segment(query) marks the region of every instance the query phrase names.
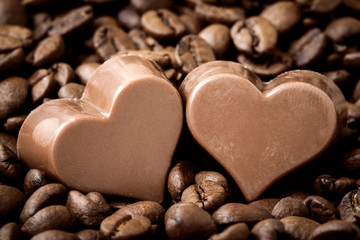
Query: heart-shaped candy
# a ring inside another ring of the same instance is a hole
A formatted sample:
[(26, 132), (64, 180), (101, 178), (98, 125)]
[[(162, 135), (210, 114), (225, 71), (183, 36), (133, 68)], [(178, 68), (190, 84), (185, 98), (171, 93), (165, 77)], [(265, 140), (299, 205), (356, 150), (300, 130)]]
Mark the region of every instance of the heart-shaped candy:
[(18, 155), (29, 167), (43, 169), (51, 176), (70, 187), (84, 192), (97, 191), (106, 194), (115, 195), (161, 202), (164, 194), (167, 175), (176, 146), (181, 132), (183, 120), (182, 100), (177, 90), (166, 78), (162, 71), (152, 61), (135, 56), (113, 57), (99, 67), (87, 84), (83, 96), (80, 100), (68, 100), (62, 99), (49, 101), (41, 105), (30, 113), (23, 124), (18, 136)]
[(201, 65), (188, 75), (180, 87), (180, 92), (186, 103), (186, 118), (188, 126), (195, 140), (217, 160), (232, 176), (248, 201), (255, 200), (271, 185), (285, 175), (313, 159), (325, 150), (334, 141), (345, 125), (347, 112), (344, 97), (336, 85), (324, 76), (314, 72), (303, 70), (294, 70), (280, 75), (268, 83), (264, 83), (254, 74), (236, 62), (216, 61)]

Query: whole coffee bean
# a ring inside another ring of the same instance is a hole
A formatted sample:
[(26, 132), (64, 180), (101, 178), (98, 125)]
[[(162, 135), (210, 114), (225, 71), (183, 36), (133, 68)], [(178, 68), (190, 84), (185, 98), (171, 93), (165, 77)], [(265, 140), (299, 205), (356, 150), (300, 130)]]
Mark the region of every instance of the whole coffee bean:
[[(349, 80), (351, 77), (351, 73), (348, 71), (344, 69), (339, 69), (331, 71), (323, 72), (323, 74), (331, 80), (334, 81), (337, 86), (343, 91), (345, 90), (347, 85), (351, 85), (349, 84)], [(359, 86), (359, 91), (355, 94), (358, 94), (358, 96), (354, 96), (357, 98), (352, 98), (355, 100), (359, 98), (360, 96), (360, 84)], [(354, 92), (355, 90), (357, 88), (354, 88)]]
[(53, 35), (55, 36), (50, 36), (40, 41), (37, 45), (34, 50), (27, 55), (25, 59), (28, 63), (35, 67), (39, 67), (48, 65), (52, 64), (57, 61), (61, 60), (65, 53), (65, 45), (64, 41), (62, 37), (58, 35)]
[(202, 3), (200, 3), (195, 6), (194, 10), (195, 12), (199, 17), (200, 18), (209, 23), (219, 23), (223, 24), (230, 25), (239, 20), (241, 20), (245, 19), (245, 10), (240, 7), (225, 7), (208, 4)]
[(37, 189), (27, 200), (23, 208), (19, 218), (22, 223), (23, 223), (29, 218), (38, 212), (40, 209), (50, 205), (55, 205), (64, 203), (65, 201), (67, 190), (65, 186), (61, 184), (57, 183), (51, 183), (43, 186)]
[(280, 219), (289, 216), (295, 216), (308, 217), (308, 211), (304, 203), (300, 200), (295, 198), (289, 197), (285, 197), (280, 200), (274, 207), (272, 211), (272, 215), (276, 218)]
[(32, 216), (27, 219), (21, 228), (21, 231), (25, 233), (30, 235), (34, 235), (47, 230), (54, 229), (65, 230), (69, 230), (75, 227), (76, 221), (74, 217), (70, 213), (65, 206), (59, 205), (52, 205), (42, 209), (37, 212)]
[(275, 198), (265, 198), (257, 200), (249, 203), (249, 205), (251, 205), (255, 207), (264, 209), (265, 210), (271, 214), (274, 207), (279, 201), (281, 199)]
[(53, 75), (53, 73), (47, 69), (43, 68), (39, 69), (38, 69), (33, 73), (32, 73), (28, 79), (29, 82), (31, 86), (33, 86), (43, 78), (48, 76), (49, 75)]
[(181, 72), (188, 73), (198, 66), (204, 63), (217, 60), (216, 59), (215, 55), (210, 45), (204, 40), (198, 36), (189, 34), (183, 37), (177, 44), (175, 50), (175, 57), (178, 65)]
[(110, 56), (120, 51), (125, 50), (136, 49), (136, 47), (129, 36), (121, 28), (111, 25), (105, 25), (98, 28), (95, 32), (93, 36), (93, 41), (95, 49), (96, 47), (96, 52), (101, 56), (104, 61), (110, 58)]
[(238, 224), (234, 224), (228, 227), (220, 233), (216, 234), (214, 234), (208, 239), (211, 240), (247, 240), (250, 234), (249, 227), (244, 223), (236, 223)]
[(72, 99), (79, 99), (82, 97), (85, 87), (86, 86), (76, 83), (68, 83), (60, 88), (58, 92), (58, 96), (59, 98)]
[(22, 48), (18, 48), (11, 51), (12, 52), (5, 53), (1, 53), (0, 56), (0, 72), (10, 72), (20, 68), (23, 62), (25, 57), (24, 55), (24, 51)]
[(19, 25), (26, 26), (28, 21), (27, 20), (27, 14), (25, 9), (21, 2), (21, 0), (0, 0), (0, 24), (4, 24)]
[(352, 69), (356, 69), (360, 67), (360, 63), (359, 65), (360, 59), (360, 52), (352, 52), (344, 55), (343, 60), (343, 65), (348, 68)]
[(202, 29), (199, 35), (202, 38), (211, 46), (214, 52), (217, 59), (222, 58), (229, 47), (230, 43), (230, 31), (229, 27), (223, 24), (212, 24), (205, 27), (207, 28)]
[(173, 0), (165, 0), (161, 1), (155, 0), (130, 0), (130, 4), (137, 10), (141, 12), (145, 12), (152, 9), (166, 8), (170, 8), (172, 6), (173, 2)]
[(59, 86), (64, 86), (64, 85), (74, 81), (75, 77), (75, 73), (71, 66), (68, 64), (63, 62), (59, 62), (52, 65), (49, 70), (50, 71), (54, 74), (53, 78)]
[(104, 25), (109, 25), (118, 26), (118, 23), (116, 19), (110, 15), (101, 15), (103, 16), (96, 17), (93, 21), (93, 28), (96, 29)]
[(341, 219), (344, 220), (352, 214), (355, 213), (360, 212), (360, 199), (359, 190), (353, 190), (344, 195), (339, 205), (338, 204), (338, 208), (340, 216)]
[(192, 34), (197, 34), (201, 31), (203, 23), (201, 19), (190, 9), (187, 9), (189, 10), (181, 13), (179, 13), (179, 17), (182, 22), (184, 25), (187, 33)]
[(224, 188), (220, 185), (212, 181), (204, 181), (199, 184), (195, 184), (190, 186), (183, 191), (181, 198), (181, 202), (186, 203), (192, 203), (197, 206), (207, 211), (212, 211), (216, 209), (225, 203), (226, 199), (226, 193)]
[(303, 6), (306, 11), (308, 11), (318, 13), (330, 13), (340, 5), (342, 1), (340, 0), (334, 0), (330, 2), (326, 0), (309, 1), (307, 0), (297, 0), (295, 1)]
[(165, 228), (167, 236), (170, 240), (193, 239), (201, 239), (209, 237), (217, 231), (216, 223), (210, 214), (204, 210), (192, 204), (186, 203), (180, 203), (171, 206), (166, 212), (165, 217)]
[(221, 174), (217, 172), (213, 171), (199, 171), (195, 176), (195, 183), (199, 185), (205, 181), (211, 181), (216, 183), (220, 185), (228, 192), (230, 191), (226, 178)]
[(318, 196), (310, 196), (304, 200), (304, 204), (305, 204), (308, 210), (309, 216), (312, 219), (320, 223), (323, 223), (332, 220), (337, 219), (338, 213), (338, 212), (334, 204), (322, 197)]
[(91, 229), (86, 229), (79, 231), (75, 233), (77, 237), (81, 240), (100, 240), (104, 239), (104, 238), (99, 230)]
[(94, 202), (90, 199), (78, 191), (74, 190), (73, 190), (68, 193), (67, 201), (66, 202), (66, 206), (71, 214), (76, 217), (76, 218), (83, 226), (91, 228), (95, 228), (99, 226), (101, 222), (104, 218), (104, 213), (103, 213), (101, 208)]
[(24, 179), (24, 183), (23, 186), (25, 194), (28, 196), (32, 195), (36, 190), (45, 185), (48, 183), (47, 180), (47, 176), (44, 171), (37, 169), (30, 169), (27, 173)]
[[(349, 102), (346, 102), (347, 110), (348, 108), (347, 125), (348, 129), (349, 129), (353, 131), (357, 131), (358, 128), (359, 130), (360, 122), (360, 106), (356, 104), (353, 104)], [(344, 166), (351, 166), (354, 164), (349, 165), (349, 164), (347, 161), (344, 165), (345, 161), (339, 163)]]
[(80, 79), (80, 83), (84, 85), (86, 85), (89, 80), (98, 66), (100, 66), (100, 64), (98, 63), (92, 62), (90, 63), (85, 63), (81, 64), (75, 69), (75, 73), (78, 78)]
[(359, 35), (360, 33), (360, 20), (357, 19), (353, 17), (341, 17), (336, 19), (335, 19), (330, 22), (325, 29), (325, 34), (335, 43), (347, 41), (348, 40)]
[(24, 169), (22, 165), (15, 154), (9, 148), (4, 145), (0, 144), (0, 177), (2, 180), (11, 181), (18, 181), (22, 177), (24, 173)]
[[(340, 166), (347, 172), (353, 173), (357, 173), (360, 172), (360, 148), (356, 148), (352, 150), (343, 155), (339, 161)], [(355, 112), (353, 112), (353, 116), (350, 115), (350, 117), (355, 117), (353, 118), (358, 119), (356, 115), (358, 115), (358, 113), (357, 109), (351, 109)]]
[(340, 196), (342, 196), (351, 189), (355, 187), (355, 179), (350, 178), (346, 177), (342, 177), (338, 179), (326, 174), (319, 175), (321, 176), (316, 177), (314, 181), (313, 182), (313, 189), (316, 194), (322, 196), (326, 198), (332, 198)]
[(165, 213), (165, 209), (158, 203), (150, 201), (139, 201), (134, 203), (126, 205), (114, 213), (115, 214), (124, 214), (129, 215), (133, 217), (138, 216), (142, 216), (146, 217), (150, 220), (152, 224), (156, 224), (161, 222), (163, 220)]
[(158, 41), (144, 31), (140, 29), (132, 29), (129, 33), (129, 35), (132, 40), (136, 46), (137, 49), (142, 50), (158, 50), (163, 48), (158, 42)]
[(87, 26), (93, 19), (94, 15), (93, 11), (93, 7), (90, 5), (86, 5), (78, 8), (73, 9), (66, 13), (54, 19), (48, 32), (48, 35), (52, 36), (55, 35), (65, 35), (73, 33), (78, 31)]
[(8, 51), (21, 47), (27, 47), (31, 45), (32, 43), (32, 31), (28, 28), (15, 25), (0, 24), (0, 52)]
[(279, 1), (270, 5), (263, 10), (260, 14), (260, 16), (266, 19), (275, 27), (279, 34), (282, 34), (288, 31), (292, 28), (300, 21), (301, 15), (301, 10), (299, 6), (299, 5), (294, 2), (288, 1)]
[(0, 220), (0, 224), (4, 224), (3, 220), (6, 223), (7, 220), (13, 216), (17, 215), (21, 210), (24, 205), (26, 198), (23, 192), (22, 192), (16, 188), (10, 186), (4, 185), (0, 185), (0, 216), (1, 216)]
[(42, 102), (42, 101), (45, 97), (49, 97), (52, 93), (53, 94), (56, 88), (56, 83), (54, 78), (54, 74), (52, 72), (48, 72), (48, 74), (47, 74), (33, 85), (31, 91), (31, 99), (33, 104), (36, 105)]
[(0, 131), (0, 144), (4, 145), (10, 149), (13, 153), (17, 154), (17, 146), (16, 148), (17, 142), (17, 138), (12, 135), (5, 133), (1, 133)]
[(283, 223), (284, 227), (284, 232), (293, 239), (303, 240), (307, 240), (315, 229), (320, 225), (319, 223), (313, 220), (304, 217), (294, 216), (289, 216), (279, 220)]
[(305, 33), (304, 35), (292, 43), (289, 48), (289, 53), (293, 59), (295, 64), (298, 68), (302, 68), (308, 66), (317, 62), (321, 58), (325, 51), (327, 43), (327, 38), (325, 34), (318, 28), (314, 28)]
[(19, 227), (14, 222), (10, 222), (4, 225), (0, 228), (0, 239), (5, 240), (16, 240), (21, 239), (22, 235)]
[(29, 82), (24, 78), (13, 76), (15, 77), (10, 77), (0, 82), (0, 119), (9, 117), (12, 113), (21, 107), (25, 102), (28, 95)]
[(132, 5), (129, 4), (120, 10), (117, 15), (117, 19), (121, 26), (122, 26), (128, 29), (135, 29), (140, 27), (141, 23), (141, 16)]
[(7, 118), (6, 123), (5, 122), (3, 126), (5, 130), (6, 131), (12, 133), (13, 133), (17, 134), (27, 115), (18, 115), (20, 116), (16, 116)]
[(30, 239), (31, 240), (82, 240), (75, 235), (75, 234), (68, 232), (60, 230), (48, 230), (37, 234)]
[(265, 219), (255, 224), (251, 231), (251, 236), (259, 240), (273, 240), (280, 239), (282, 238), (280, 237), (285, 235), (284, 225), (283, 224), (280, 220), (276, 219)]
[(37, 41), (44, 37), (46, 35), (52, 24), (52, 19), (51, 15), (46, 12), (37, 12), (39, 13), (35, 13), (32, 17), (32, 24), (33, 28), (32, 37), (34, 41)]
[(236, 223), (238, 222), (255, 223), (268, 218), (272, 218), (271, 214), (269, 214), (266, 210), (252, 206), (247, 204), (237, 203), (227, 203), (219, 208), (213, 213), (213, 217), (215, 220), (217, 224), (222, 225)]
[(93, 202), (101, 209), (105, 216), (109, 215), (113, 212), (112, 211), (110, 207), (105, 199), (101, 193), (97, 192), (90, 192), (86, 194), (86, 197), (90, 199)]
[(252, 16), (252, 17), (242, 20), (237, 21), (231, 28), (230, 34), (234, 44), (238, 51), (243, 52), (249, 55), (259, 55), (267, 53), (275, 47), (277, 43), (278, 36), (277, 31), (274, 27), (269, 21), (262, 17), (258, 16)]
[(142, 15), (141, 20), (141, 25), (145, 31), (156, 39), (160, 41), (172, 39), (176, 39), (180, 37), (185, 34), (185, 30), (186, 30), (184, 25), (176, 14), (169, 10), (165, 9), (159, 9), (157, 10), (152, 10), (148, 11)]
[(194, 167), (192, 163), (188, 161), (179, 161), (174, 165), (170, 171), (168, 176), (167, 187), (173, 201), (176, 202), (180, 201), (181, 195), (184, 189), (185, 189), (189, 186), (194, 182)]
[(360, 237), (360, 232), (359, 228), (355, 225), (351, 223), (347, 222), (343, 220), (333, 220), (325, 223), (317, 227), (312, 233), (309, 237), (309, 240), (319, 240), (340, 239), (359, 239)]
[(136, 216), (132, 217), (126, 214), (113, 214), (103, 220), (100, 226), (100, 230), (102, 234), (106, 237), (110, 239), (147, 239), (151, 233), (151, 222), (148, 218), (141, 216)]

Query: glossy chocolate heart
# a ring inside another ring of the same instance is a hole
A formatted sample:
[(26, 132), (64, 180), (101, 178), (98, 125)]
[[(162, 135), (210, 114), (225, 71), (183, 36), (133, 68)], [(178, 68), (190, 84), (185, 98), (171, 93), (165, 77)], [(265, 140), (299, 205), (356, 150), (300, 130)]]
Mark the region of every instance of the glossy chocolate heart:
[(182, 100), (177, 90), (167, 79), (159, 67), (149, 60), (135, 56), (113, 57), (98, 68), (86, 86), (83, 96), (80, 100), (70, 100), (60, 99), (47, 102), (32, 111), (26, 119), (20, 131), (18, 139), (18, 152), (20, 159), (26, 163), (30, 168), (37, 168), (45, 170), (48, 174), (71, 188), (86, 192), (95, 191), (107, 194), (161, 202), (163, 198), (168, 171), (182, 129), (183, 117)]
[(271, 185), (285, 175), (313, 159), (325, 150), (336, 138), (342, 130), (346, 123), (346, 109), (344, 96), (334, 83), (324, 76), (314, 72), (303, 70), (298, 70), (287, 72), (267, 83), (263, 83), (257, 76), (238, 63), (222, 61), (217, 61), (201, 65), (189, 74), (183, 82), (180, 88), (180, 92), (186, 103), (186, 121), (191, 132), (196, 141), (207, 151), (230, 173), (248, 201), (255, 200)]

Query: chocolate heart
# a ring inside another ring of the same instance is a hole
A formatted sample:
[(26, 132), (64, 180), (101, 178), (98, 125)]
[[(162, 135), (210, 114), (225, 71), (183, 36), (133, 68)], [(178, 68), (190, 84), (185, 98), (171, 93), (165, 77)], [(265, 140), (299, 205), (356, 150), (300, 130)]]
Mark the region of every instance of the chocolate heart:
[(346, 109), (344, 96), (334, 83), (324, 76), (314, 72), (303, 70), (298, 70), (287, 72), (267, 83), (263, 83), (257, 76), (238, 63), (222, 61), (217, 61), (204, 64), (198, 67), (187, 76), (180, 87), (180, 92), (186, 103), (186, 118), (188, 126), (195, 140), (207, 151), (230, 173), (248, 201), (255, 200), (271, 185), (285, 175), (313, 159), (325, 150), (340, 134), (346, 123)]
[(45, 170), (48, 174), (71, 188), (86, 192), (95, 191), (107, 194), (162, 202), (168, 170), (182, 129), (183, 117), (182, 100), (177, 90), (167, 79), (159, 67), (149, 60), (135, 56), (112, 57), (99, 67), (87, 84), (83, 96), (80, 100), (70, 100), (60, 99), (47, 102), (41, 105), (30, 113), (23, 124), (18, 136), (18, 152), (20, 159), (26, 163), (30, 168), (37, 168)]

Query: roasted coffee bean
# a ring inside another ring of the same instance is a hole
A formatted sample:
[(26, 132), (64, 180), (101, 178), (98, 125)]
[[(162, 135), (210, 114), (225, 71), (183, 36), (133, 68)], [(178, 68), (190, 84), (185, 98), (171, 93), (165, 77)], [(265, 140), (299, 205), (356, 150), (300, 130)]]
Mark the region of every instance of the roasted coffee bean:
[(165, 9), (159, 9), (157, 10), (152, 10), (148, 11), (142, 15), (141, 20), (141, 25), (145, 31), (156, 39), (160, 41), (172, 39), (176, 39), (184, 35), (186, 30), (184, 25), (176, 14), (169, 10)]
[[(344, 92), (348, 84), (349, 85), (349, 80), (351, 77), (351, 73), (348, 71), (344, 69), (339, 69), (331, 71), (323, 72), (323, 74), (331, 80), (335, 82), (336, 85)], [(359, 92), (356, 94), (359, 94), (359, 95), (354, 97), (357, 97), (352, 99), (356, 99), (360, 97), (360, 86), (359, 84)], [(354, 88), (354, 92), (355, 90), (357, 88)]]
[(7, 53), (0, 53), (0, 72), (10, 72), (16, 70), (21, 67), (25, 57), (24, 52), (25, 51), (21, 48), (17, 48)]
[(190, 34), (197, 34), (201, 31), (203, 24), (203, 23), (199, 17), (190, 9), (188, 9), (188, 11), (181, 13), (179, 13), (179, 17), (182, 22), (184, 25), (187, 33)]
[(48, 183), (47, 178), (47, 176), (44, 171), (37, 169), (30, 169), (27, 173), (24, 179), (24, 181), (23, 188), (26, 195), (29, 196), (33, 194), (36, 190), (45, 185)]
[(266, 210), (252, 206), (247, 204), (237, 203), (227, 203), (219, 208), (213, 213), (213, 217), (218, 225), (222, 225), (235, 223), (242, 222), (251, 223), (255, 223), (268, 218), (272, 218), (271, 214), (266, 211)]
[(120, 209), (127, 205), (129, 205), (129, 203), (127, 202), (120, 202), (114, 201), (116, 202), (109, 202), (109, 205), (112, 210), (113, 211), (115, 212)]
[(31, 99), (33, 104), (36, 105), (42, 102), (42, 101), (45, 97), (49, 97), (52, 93), (53, 94), (56, 88), (56, 83), (54, 78), (54, 74), (52, 72), (48, 73), (33, 85), (31, 89)]
[[(354, 104), (347, 102), (346, 104), (348, 112), (347, 121), (347, 127), (351, 130), (356, 131), (360, 126), (360, 106), (356, 104)], [(348, 160), (346, 157), (340, 164), (347, 169), (355, 165), (355, 169), (357, 168), (356, 165), (357, 161), (356, 157), (357, 153), (355, 153), (355, 156), (350, 155), (350, 162), (346, 160)], [(352, 161), (355, 160), (355, 162)]]
[(314, 181), (313, 182), (313, 189), (316, 194), (322, 196), (326, 198), (332, 198), (340, 196), (342, 196), (351, 189), (355, 187), (355, 179), (350, 178), (346, 177), (342, 177), (338, 179), (326, 174), (319, 175), (321, 176), (316, 177)]
[(202, 30), (199, 34), (199, 36), (205, 40), (212, 48), (214, 52), (217, 59), (218, 59), (222, 58), (228, 49), (230, 45), (230, 31), (229, 27), (223, 24), (211, 24)]
[(99, 230), (91, 229), (85, 229), (75, 233), (77, 237), (81, 240), (100, 240), (104, 239), (104, 238)]
[(84, 90), (85, 86), (77, 83), (68, 83), (60, 88), (58, 92), (58, 96), (59, 98), (72, 99), (79, 99), (82, 97)]
[(266, 19), (275, 27), (279, 34), (282, 34), (288, 31), (294, 27), (300, 20), (301, 16), (301, 10), (299, 6), (295, 2), (287, 1), (279, 1), (270, 5), (263, 10), (260, 14), (260, 16)]
[(283, 223), (284, 227), (284, 232), (293, 239), (303, 240), (307, 240), (315, 229), (320, 225), (319, 223), (313, 220), (304, 217), (294, 216), (289, 216), (279, 220)]
[(10, 222), (4, 225), (0, 228), (0, 239), (5, 240), (16, 240), (21, 239), (22, 235), (19, 227), (14, 222)]
[(117, 19), (121, 26), (122, 26), (128, 29), (135, 29), (140, 27), (141, 23), (141, 16), (132, 5), (129, 4), (120, 10), (117, 15)]
[(65, 186), (61, 184), (57, 183), (50, 183), (39, 188), (28, 198), (23, 208), (19, 218), (22, 223), (23, 223), (41, 209), (45, 207), (50, 205), (63, 204), (65, 201), (67, 190)]
[(32, 22), (33, 28), (32, 37), (34, 41), (37, 41), (44, 37), (46, 35), (52, 24), (52, 20), (51, 15), (46, 12), (37, 12), (39, 13), (35, 13), (32, 17)]
[(226, 178), (221, 174), (217, 172), (213, 171), (199, 171), (195, 176), (195, 183), (199, 185), (205, 181), (211, 181), (216, 183), (222, 186), (226, 191), (230, 191)]
[(12, 133), (13, 133), (17, 134), (27, 115), (18, 115), (20, 116), (16, 116), (7, 118), (7, 119), (3, 126), (5, 131)]
[(9, 181), (17, 181), (23, 176), (24, 172), (24, 168), (20, 162), (17, 157), (7, 146), (0, 144), (0, 177), (2, 180)]
[(300, 200), (295, 198), (289, 197), (285, 197), (280, 200), (274, 207), (272, 211), (272, 215), (276, 218), (280, 219), (289, 216), (295, 216), (308, 217), (308, 211), (304, 203)]
[(188, 161), (179, 161), (179, 162), (175, 164), (173, 168), (170, 171), (168, 175), (167, 187), (173, 201), (177, 202), (180, 201), (181, 195), (184, 189), (185, 189), (189, 186), (194, 182), (194, 167), (192, 163)]
[(348, 68), (353, 69), (358, 69), (360, 66), (359, 61), (360, 63), (360, 52), (351, 52), (353, 53), (349, 53), (345, 54), (342, 61), (343, 61), (343, 65)]
[(0, 24), (0, 52), (3, 52), (13, 50), (20, 47), (27, 47), (31, 45), (32, 43), (32, 31), (28, 28), (15, 25)]
[(86, 194), (86, 197), (90, 199), (93, 202), (101, 209), (105, 216), (109, 215), (113, 212), (112, 211), (110, 207), (105, 199), (101, 193), (97, 192), (90, 192)]
[(76, 217), (79, 223), (86, 227), (93, 228), (99, 227), (101, 222), (104, 218), (104, 214), (102, 210), (97, 204), (87, 197), (78, 191), (74, 190), (73, 190), (68, 193), (67, 201), (66, 202), (66, 206), (71, 214)]
[(212, 211), (216, 209), (225, 203), (226, 199), (226, 193), (224, 188), (220, 185), (212, 181), (205, 180), (199, 184), (195, 184), (190, 186), (183, 191), (181, 198), (181, 202), (186, 203), (192, 203), (195, 205), (208, 211)]
[(359, 239), (360, 237), (360, 232), (359, 228), (355, 225), (351, 223), (341, 220), (332, 220), (321, 225), (316, 228), (309, 237), (309, 240), (319, 240), (340, 239)]
[(338, 218), (338, 212), (334, 204), (322, 197), (318, 196), (310, 196), (304, 200), (304, 204), (306, 205), (309, 215), (310, 218), (320, 223), (323, 223), (328, 221), (333, 220)]
[(290, 69), (292, 67), (293, 63), (292, 59), (290, 55), (277, 49), (275, 49), (270, 55), (259, 58), (254, 58), (250, 57), (245, 54), (239, 54), (237, 57), (237, 61), (245, 66), (250, 70), (257, 74), (257, 75), (269, 77), (270, 76), (275, 76)]
[(283, 224), (280, 220), (276, 219), (265, 219), (255, 224), (251, 231), (251, 236), (255, 238), (253, 239), (264, 240), (274, 240), (281, 239), (281, 237), (285, 235), (284, 225)]
[(150, 201), (139, 201), (134, 203), (126, 205), (114, 213), (115, 214), (124, 214), (129, 215), (133, 217), (138, 216), (142, 216), (146, 217), (150, 220), (152, 224), (156, 224), (161, 222), (163, 220), (165, 213), (165, 209), (158, 203)]
[[(96, 29), (104, 25), (109, 25), (118, 26), (118, 24), (117, 20), (113, 17), (109, 15), (101, 15), (103, 16), (96, 17), (93, 21), (93, 28)], [(91, 41), (93, 40), (91, 39), (90, 39)]]
[[(356, 148), (351, 151), (343, 155), (339, 161), (340, 161), (340, 165), (345, 171), (353, 173), (357, 173), (360, 172), (360, 148)], [(357, 119), (358, 112), (354, 109), (353, 116), (350, 115), (350, 117)]]
[(344, 195), (338, 207), (339, 212), (340, 216), (341, 219), (344, 220), (352, 214), (355, 213), (360, 212), (360, 199), (359, 190), (353, 190)]
[(238, 224), (234, 224), (228, 227), (220, 233), (216, 234), (214, 234), (208, 239), (211, 240), (247, 240), (250, 234), (249, 227), (244, 223), (236, 223)]
[(59, 86), (64, 86), (64, 85), (74, 81), (75, 79), (75, 73), (71, 66), (68, 64), (63, 62), (59, 62), (54, 64), (50, 67), (49, 72), (51, 72), (55, 75), (53, 77), (56, 82)]
[(264, 209), (265, 210), (271, 214), (274, 207), (279, 201), (281, 199), (275, 198), (265, 198), (257, 200), (249, 203), (249, 205), (251, 205), (255, 207)]
[(57, 61), (61, 60), (65, 53), (65, 45), (64, 41), (62, 37), (58, 35), (53, 35), (55, 36), (50, 36), (40, 41), (32, 52), (31, 52), (26, 56), (25, 61), (35, 67), (39, 67), (46, 66), (52, 64)]
[(60, 230), (47, 230), (37, 234), (30, 239), (33, 240), (82, 240), (75, 235), (75, 234), (68, 232)]
[(360, 20), (357, 19), (353, 17), (342, 17), (335, 19), (330, 22), (325, 29), (325, 33), (334, 43), (343, 42), (349, 40), (354, 37), (358, 36), (360, 33)]
[(93, 20), (93, 7), (90, 5), (86, 5), (78, 8), (73, 9), (70, 11), (54, 19), (48, 32), (48, 35), (52, 36), (55, 35), (65, 35), (70, 34), (74, 32), (76, 32), (85, 27)]
[(25, 233), (30, 235), (34, 235), (47, 230), (54, 229), (65, 230), (69, 230), (75, 227), (76, 221), (74, 217), (70, 213), (65, 206), (59, 205), (52, 205), (42, 209), (37, 212), (32, 216), (27, 219), (21, 228), (21, 231)]
[(28, 80), (31, 86), (33, 86), (43, 78), (47, 77), (49, 75), (53, 75), (51, 71), (49, 73), (48, 69), (42, 68), (37, 70), (29, 76)]
[(13, 153), (17, 154), (17, 146), (16, 148), (17, 142), (17, 138), (12, 135), (5, 133), (0, 133), (0, 144), (4, 145), (10, 149)]
[(0, 82), (0, 119), (6, 118), (10, 116), (13, 112), (19, 109), (25, 102), (28, 95), (29, 82), (24, 78), (13, 76), (15, 77), (10, 77), (5, 79)]
[(169, 55), (165, 52), (161, 50), (156, 51), (146, 50), (124, 50), (126, 51), (121, 51), (113, 55), (112, 56), (112, 57), (119, 56), (132, 55), (139, 56), (153, 60), (156, 63), (161, 67), (163, 68), (163, 69), (168, 67), (171, 63), (171, 60)]
[(200, 3), (195, 6), (194, 10), (195, 12), (199, 17), (200, 18), (209, 23), (220, 23), (228, 25), (232, 24), (237, 21), (245, 19), (245, 10), (240, 7), (225, 7), (207, 4), (203, 3)]
[(216, 223), (210, 214), (204, 210), (192, 204), (188, 203), (180, 203), (171, 206), (166, 212), (165, 217), (165, 228), (167, 236), (170, 240), (193, 239), (203, 239), (208, 237), (217, 232)]
[(252, 17), (242, 20), (237, 21), (231, 28), (230, 34), (234, 44), (238, 51), (245, 53), (249, 55), (261, 55), (267, 53), (271, 50), (275, 48), (277, 41), (278, 36), (277, 31), (269, 21), (262, 17), (258, 16), (252, 16)]
[(148, 218), (141, 216), (132, 216), (125, 214), (113, 214), (103, 220), (100, 226), (100, 230), (102, 234), (110, 239), (146, 239), (150, 236), (151, 232), (151, 222)]
[(101, 56), (104, 61), (110, 58), (110, 56), (120, 51), (125, 50), (136, 49), (136, 47), (129, 36), (121, 28), (111, 25), (106, 25), (98, 28), (95, 32), (93, 36), (93, 41), (95, 49), (96, 47), (96, 52)]
[(175, 50), (175, 57), (178, 65), (181, 72), (188, 73), (198, 66), (204, 63), (217, 60), (216, 59), (215, 55), (210, 45), (203, 39), (196, 35), (185, 35), (177, 44)]
[(28, 22), (27, 15), (26, 11), (20, 0), (1, 0), (0, 3), (0, 24), (4, 24), (19, 25), (26, 26)]
[(154, 9), (165, 8), (169, 8), (172, 6), (173, 2), (173, 0), (165, 0), (161, 1), (155, 0), (130, 0), (130, 4), (136, 9), (141, 12), (145, 12)]
[(142, 50), (159, 50), (163, 48), (158, 42), (158, 41), (144, 31), (140, 29), (132, 29), (129, 33), (129, 35), (132, 40), (136, 46), (137, 49)]
[(318, 13), (327, 13), (331, 12), (337, 8), (341, 3), (343, 1), (339, 0), (334, 0), (330, 2), (326, 0), (308, 1), (310, 0), (296, 0), (296, 2), (306, 9), (306, 11)]
[(75, 73), (78, 78), (79, 78), (80, 82), (84, 85), (86, 85), (89, 80), (98, 66), (100, 66), (100, 64), (98, 63), (92, 62), (90, 63), (84, 63), (80, 65), (75, 69)]
[(26, 200), (26, 198), (23, 192), (22, 192), (16, 188), (10, 186), (4, 185), (0, 185), (0, 216), (1, 216), (0, 220), (0, 224), (6, 223), (7, 221), (17, 215), (21, 210)]
[(342, 1), (345, 6), (351, 9), (356, 11), (360, 11), (360, 5), (359, 1), (355, 0), (344, 0)]
[(327, 38), (325, 34), (318, 28), (314, 28), (305, 33), (303, 36), (296, 40), (290, 45), (289, 49), (289, 53), (293, 59), (295, 64), (298, 68), (302, 68), (308, 66), (317, 62), (323, 55), (325, 51), (327, 43)]

